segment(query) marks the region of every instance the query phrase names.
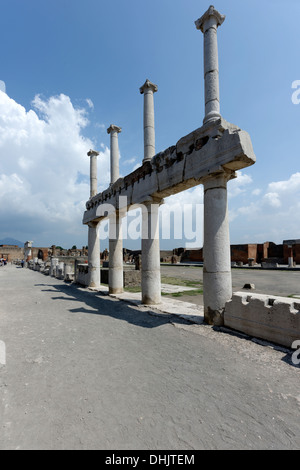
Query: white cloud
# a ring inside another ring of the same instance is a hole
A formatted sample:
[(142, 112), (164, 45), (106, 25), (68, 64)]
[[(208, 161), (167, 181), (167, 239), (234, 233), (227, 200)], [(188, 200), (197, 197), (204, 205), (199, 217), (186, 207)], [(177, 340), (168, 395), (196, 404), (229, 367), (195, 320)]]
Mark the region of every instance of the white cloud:
[(265, 200), (267, 204), (272, 207), (277, 208), (281, 207), (281, 204), (279, 196), (276, 192), (269, 192), (271, 193), (266, 193), (264, 196), (264, 202)]
[(282, 194), (295, 193), (295, 191), (299, 191), (300, 189), (300, 172), (298, 172), (294, 174), (286, 181), (273, 182), (268, 185), (268, 189), (272, 192), (280, 193)]
[(0, 80), (0, 91), (4, 92), (5, 94), (6, 92), (6, 85), (4, 81)]
[(258, 188), (257, 188), (253, 190), (251, 194), (255, 196), (259, 196), (261, 194), (262, 190)]
[(106, 128), (105, 124), (101, 123), (97, 123), (96, 122), (95, 127), (102, 130), (106, 129)]
[(269, 183), (264, 193), (258, 189), (252, 191), (252, 195), (256, 196), (254, 201), (249, 199), (248, 204), (235, 207), (230, 212), (231, 229), (234, 234), (234, 244), (243, 239), (243, 231), (247, 230), (253, 239), (247, 241), (254, 242), (273, 241), (281, 244), (283, 239), (299, 238), (300, 220), (300, 173), (298, 172), (293, 174), (286, 180)]
[[(87, 154), (90, 148), (94, 148), (94, 143), (82, 134), (83, 129), (89, 124), (87, 113), (84, 109), (75, 109), (69, 97), (63, 94), (46, 100), (37, 95), (33, 101), (33, 108), (27, 112), (25, 108), (0, 91), (0, 205), (1, 235), (17, 235), (36, 239), (38, 232), (46, 232), (38, 237), (45, 244), (70, 242), (79, 243), (78, 238), (83, 238), (86, 230), (81, 223), (86, 201), (89, 197), (89, 160)], [(104, 145), (98, 159), (99, 187), (103, 190), (109, 183), (109, 150)], [(70, 232), (74, 237), (71, 241)]]
[(94, 109), (94, 104), (91, 99), (87, 98), (89, 99), (86, 99), (86, 102), (88, 106), (90, 109)]
[(250, 175), (244, 174), (241, 171), (237, 173), (237, 178), (234, 179), (229, 181), (228, 186), (228, 197), (231, 198), (235, 197), (243, 193), (247, 190), (247, 186), (252, 183), (252, 179)]
[(125, 165), (131, 165), (135, 163), (137, 158), (135, 157), (133, 157), (133, 158), (125, 160), (123, 163)]

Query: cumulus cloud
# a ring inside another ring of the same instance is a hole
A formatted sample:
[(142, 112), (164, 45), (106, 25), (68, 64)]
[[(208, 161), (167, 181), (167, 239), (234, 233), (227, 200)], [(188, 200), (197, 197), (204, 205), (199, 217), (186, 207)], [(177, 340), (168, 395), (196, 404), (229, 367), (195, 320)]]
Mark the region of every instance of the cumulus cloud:
[(247, 186), (248, 186), (252, 183), (252, 179), (250, 175), (246, 174), (243, 174), (241, 171), (237, 173), (237, 178), (236, 178), (232, 180), (228, 183), (228, 197), (231, 198), (235, 197), (247, 191)]
[[(32, 109), (27, 110), (0, 90), (0, 199), (1, 235), (36, 239), (35, 230), (43, 234), (38, 236), (38, 242), (48, 245), (52, 243), (61, 244), (70, 240), (70, 232), (73, 236), (74, 243), (83, 238), (86, 230), (81, 224), (85, 203), (89, 196), (89, 161), (87, 155), (88, 150), (94, 147), (94, 143), (83, 135), (83, 131), (89, 123), (86, 109), (76, 109), (68, 96), (62, 94), (45, 100), (39, 94), (33, 100)], [(109, 149), (104, 146), (99, 157), (99, 171), (102, 190), (109, 182)]]
[(251, 193), (256, 196), (254, 201), (249, 200), (248, 204), (237, 207), (230, 211), (231, 229), (235, 233), (234, 242), (254, 242), (273, 241), (281, 244), (283, 239), (299, 238), (300, 216), (300, 173), (298, 172), (291, 175), (288, 179), (269, 183), (265, 191), (256, 190)]

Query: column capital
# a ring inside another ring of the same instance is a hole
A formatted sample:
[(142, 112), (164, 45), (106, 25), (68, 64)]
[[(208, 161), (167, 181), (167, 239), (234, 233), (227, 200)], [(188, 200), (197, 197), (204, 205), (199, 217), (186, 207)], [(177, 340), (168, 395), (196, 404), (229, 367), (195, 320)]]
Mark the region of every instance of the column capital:
[(87, 154), (89, 157), (98, 156), (99, 156), (99, 152), (95, 151), (91, 149)]
[(99, 224), (99, 222), (96, 222), (92, 221), (87, 224), (89, 228), (93, 229), (97, 229)]
[(213, 26), (217, 28), (219, 26), (223, 23), (226, 17), (218, 12), (214, 7), (212, 4), (209, 8), (195, 23), (197, 29), (202, 31), (202, 33), (205, 33), (209, 28)]
[(118, 132), (116, 133), (120, 133), (122, 132), (122, 128), (113, 124), (112, 123), (108, 129), (107, 128), (107, 133), (109, 134), (114, 131)]
[(140, 93), (143, 94), (144, 94), (147, 89), (151, 89), (153, 92), (153, 93), (158, 91), (158, 86), (154, 84), (147, 79), (143, 86), (141, 87), (140, 88)]
[(205, 191), (209, 189), (220, 188), (226, 188), (228, 183), (231, 179), (235, 179), (237, 176), (236, 172), (233, 170), (225, 170), (219, 172), (213, 173), (209, 175), (208, 175), (201, 180), (201, 182), (204, 186)]

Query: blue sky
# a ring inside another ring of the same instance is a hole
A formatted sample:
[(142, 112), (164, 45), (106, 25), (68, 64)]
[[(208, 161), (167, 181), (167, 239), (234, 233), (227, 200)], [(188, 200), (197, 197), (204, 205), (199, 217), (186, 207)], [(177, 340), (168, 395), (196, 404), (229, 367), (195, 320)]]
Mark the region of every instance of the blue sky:
[[(123, 128), (119, 137), (121, 174), (125, 175), (141, 162), (143, 157), (143, 99), (138, 90), (147, 77), (159, 86), (155, 97), (156, 151), (161, 151), (174, 144), (183, 136), (201, 126), (204, 114), (203, 34), (195, 28), (194, 21), (206, 11), (210, 4), (201, 0), (116, 0), (112, 2), (96, 0), (10, 0), (1, 4), (1, 80), (5, 82), (7, 94), (0, 97), (0, 239), (10, 235), (23, 241), (31, 238), (39, 247), (54, 244), (66, 246), (87, 244), (87, 229), (81, 223), (85, 202), (89, 196), (87, 180), (89, 169), (87, 151), (92, 147), (100, 151), (99, 166), (99, 189), (104, 189), (109, 181), (109, 137), (106, 130), (112, 122)], [(229, 182), (229, 202), (231, 242), (237, 243), (273, 241), (279, 243), (288, 238), (300, 238), (300, 178), (299, 151), (300, 105), (292, 103), (292, 83), (300, 78), (299, 62), (300, 38), (299, 32), (300, 2), (296, 0), (269, 0), (264, 2), (253, 0), (218, 0), (213, 4), (227, 19), (218, 30), (221, 112), (224, 118), (250, 133), (257, 159), (253, 167), (243, 170), (235, 181)], [(166, 200), (167, 207), (178, 207), (185, 203), (202, 203), (202, 187)], [(162, 242), (162, 249), (186, 244), (186, 239)], [(202, 220), (199, 224), (200, 244), (202, 235)], [(128, 247), (138, 246), (139, 242), (132, 242)]]

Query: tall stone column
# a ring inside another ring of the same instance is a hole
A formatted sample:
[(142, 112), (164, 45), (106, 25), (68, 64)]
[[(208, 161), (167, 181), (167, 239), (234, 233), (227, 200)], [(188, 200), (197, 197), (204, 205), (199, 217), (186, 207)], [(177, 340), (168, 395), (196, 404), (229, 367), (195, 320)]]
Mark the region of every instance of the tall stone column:
[(144, 156), (143, 163), (150, 161), (155, 154), (155, 133), (154, 110), (154, 99), (153, 95), (158, 89), (157, 85), (152, 83), (147, 79), (144, 85), (140, 89), (140, 93), (144, 95)]
[(89, 284), (89, 288), (99, 288), (101, 280), (100, 267), (100, 251), (99, 228), (99, 223), (91, 222), (87, 225), (89, 226), (88, 231), (88, 262)]
[[(89, 288), (100, 288), (100, 251), (99, 228), (99, 224), (94, 222), (88, 223), (88, 262), (89, 284)], [(93, 150), (90, 150), (87, 155), (90, 157), (90, 198), (93, 198), (98, 193), (97, 186), (97, 158), (99, 153)]]
[(119, 154), (118, 135), (122, 130), (121, 128), (117, 126), (112, 124), (107, 130), (107, 133), (110, 134), (110, 152), (111, 174), (111, 184), (114, 184), (119, 178)]
[[(119, 211), (116, 209), (114, 213), (109, 220), (109, 293), (114, 294), (123, 293), (123, 251), (122, 228), (122, 218)], [(108, 134), (110, 134), (110, 150), (111, 172), (111, 184), (114, 184), (119, 178), (119, 154), (118, 135), (122, 129), (115, 125), (111, 125), (107, 130)]]
[(123, 250), (122, 227), (122, 218), (118, 209), (115, 214), (110, 218), (109, 223), (109, 294), (118, 294), (123, 292)]
[(204, 123), (209, 121), (221, 118), (220, 111), (219, 84), (218, 44), (217, 41), (217, 28), (225, 21), (225, 16), (220, 14), (213, 6), (211, 6), (204, 15), (195, 22), (197, 29), (202, 31), (204, 35), (204, 67), (205, 89), (205, 112)]
[(204, 312), (204, 319), (208, 324), (221, 325), (224, 323), (224, 312), (225, 304), (232, 296), (231, 259), (229, 230), (227, 196), (227, 181), (232, 178), (234, 174), (230, 174), (224, 173), (208, 177), (204, 182), (204, 242), (203, 253), (204, 257), (203, 278)]
[(90, 198), (91, 198), (97, 195), (98, 191), (97, 190), (97, 158), (99, 155), (99, 153), (93, 150), (90, 150), (87, 155), (90, 157)]
[(143, 204), (142, 221), (142, 268), (141, 272), (142, 278), (142, 303), (146, 305), (161, 304), (161, 285), (160, 262), (160, 252), (159, 229), (159, 205), (164, 201), (154, 202), (147, 202)]

